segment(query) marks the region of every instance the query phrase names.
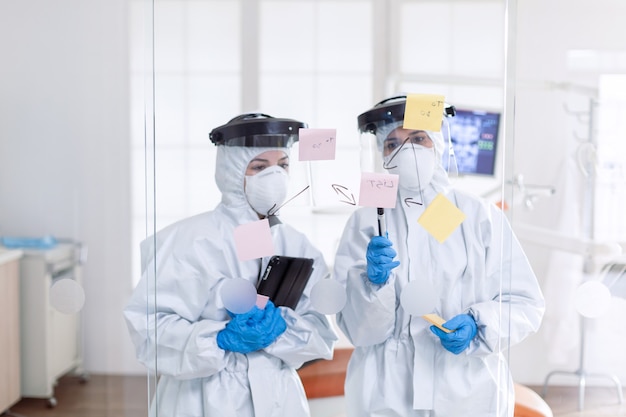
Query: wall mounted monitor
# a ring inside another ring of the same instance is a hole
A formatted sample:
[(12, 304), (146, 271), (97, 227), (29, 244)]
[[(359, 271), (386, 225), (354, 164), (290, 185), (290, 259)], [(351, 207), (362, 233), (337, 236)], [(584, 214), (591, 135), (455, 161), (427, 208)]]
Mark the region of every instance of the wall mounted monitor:
[[(456, 108), (456, 116), (446, 118), (449, 124), (449, 133), (455, 156), (459, 175), (480, 175), (493, 176), (495, 171), (495, 165), (500, 126), (501, 113), (463, 108)], [(443, 158), (444, 168), (448, 168), (448, 156), (444, 154)], [(447, 136), (446, 128), (444, 123), (444, 135)]]

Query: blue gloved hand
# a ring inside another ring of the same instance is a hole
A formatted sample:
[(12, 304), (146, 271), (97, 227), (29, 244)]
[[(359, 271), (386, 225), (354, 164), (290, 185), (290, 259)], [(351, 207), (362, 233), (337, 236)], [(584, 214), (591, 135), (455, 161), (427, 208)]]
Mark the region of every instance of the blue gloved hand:
[(217, 343), (220, 348), (226, 350), (245, 354), (265, 348), (275, 341), (286, 329), (286, 323), (281, 314), (279, 309), (269, 300), (263, 310), (255, 306), (250, 311), (240, 314), (234, 314), (232, 320), (227, 323), (225, 328), (218, 333), (217, 338)]
[(477, 331), (477, 326), (473, 317), (468, 314), (459, 314), (443, 324), (443, 327), (454, 331), (450, 333), (445, 332), (435, 326), (430, 327), (431, 331), (440, 338), (441, 342), (445, 349), (455, 354), (459, 354), (465, 350), (476, 335)]
[(392, 269), (400, 265), (400, 261), (393, 261), (393, 259), (396, 255), (396, 251), (392, 247), (392, 242), (384, 236), (374, 236), (370, 241), (368, 245), (366, 254), (367, 264), (367, 276), (372, 283), (379, 284), (384, 284), (387, 280)]

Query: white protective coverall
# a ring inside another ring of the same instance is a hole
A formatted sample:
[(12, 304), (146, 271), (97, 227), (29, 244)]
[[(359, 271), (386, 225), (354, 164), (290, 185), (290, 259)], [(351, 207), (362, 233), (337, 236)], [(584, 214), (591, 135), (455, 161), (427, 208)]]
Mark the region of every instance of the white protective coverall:
[(329, 272), (321, 254), (302, 233), (285, 224), (273, 225), (271, 229), (276, 255), (314, 258), (314, 271), (295, 310), (279, 307), (288, 329), (265, 349), (247, 354), (225, 351), (218, 347), (216, 337), (230, 319), (220, 296), (221, 287), (229, 279), (244, 278), (256, 284), (261, 268), (265, 268), (269, 258), (239, 261), (236, 254), (233, 230), (238, 225), (259, 220), (245, 198), (244, 189), (244, 174), (249, 161), (264, 151), (283, 148), (255, 148), (217, 146), (216, 181), (222, 193), (222, 201), (213, 211), (197, 215), (169, 226), (142, 243), (142, 278), (124, 312), (139, 361), (159, 375), (156, 396), (151, 405), (150, 415), (169, 417), (274, 417), (309, 416), (309, 407), (297, 369), (306, 361), (331, 358), (336, 335), (326, 317), (312, 309), (309, 298), (311, 289), (316, 282), (327, 277)]
[[(376, 208), (362, 208), (355, 211), (348, 221), (339, 245), (335, 261), (334, 277), (345, 285), (347, 296), (346, 306), (337, 316), (338, 325), (355, 347), (348, 368), (345, 386), (347, 417), (407, 417), (512, 416), (514, 405), (512, 381), (502, 351), (538, 330), (544, 310), (544, 300), (535, 276), (503, 213), (496, 206), (450, 188), (447, 173), (438, 165), (431, 183), (423, 192), (424, 205), (404, 204), (405, 197), (420, 202), (421, 194), (400, 188), (395, 209), (385, 209), (389, 240), (393, 243), (400, 265), (391, 271), (388, 281), (382, 285), (371, 284), (367, 276), (366, 250), (370, 239), (378, 233)], [(477, 335), (466, 350), (457, 355), (447, 351), (429, 328), (430, 324), (420, 317), (412, 317), (401, 307), (400, 298), (403, 287), (415, 279), (432, 286), (436, 295), (435, 312), (447, 321), (460, 313), (470, 313), (477, 323)], [(417, 221), (425, 208), (441, 192), (466, 215), (466, 219), (443, 243), (439, 243)], [(439, 161), (444, 142), (440, 133), (427, 132), (435, 142)]]

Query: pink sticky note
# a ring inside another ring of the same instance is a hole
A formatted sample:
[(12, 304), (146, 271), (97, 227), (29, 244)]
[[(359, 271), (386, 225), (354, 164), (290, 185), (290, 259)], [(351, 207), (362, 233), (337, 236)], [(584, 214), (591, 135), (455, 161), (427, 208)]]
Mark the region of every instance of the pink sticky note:
[(261, 294), (257, 294), (256, 302), (256, 306), (260, 309), (264, 309), (269, 299), (269, 297)]
[(238, 258), (242, 261), (273, 255), (275, 252), (268, 219), (264, 219), (254, 222), (243, 224), (235, 228), (234, 233), (235, 244)]
[(312, 160), (335, 160), (336, 138), (336, 129), (301, 129), (299, 131), (299, 161)]
[(398, 175), (394, 174), (370, 173), (362, 172), (361, 179), (359, 201), (359, 206), (387, 208), (395, 208), (397, 199)]

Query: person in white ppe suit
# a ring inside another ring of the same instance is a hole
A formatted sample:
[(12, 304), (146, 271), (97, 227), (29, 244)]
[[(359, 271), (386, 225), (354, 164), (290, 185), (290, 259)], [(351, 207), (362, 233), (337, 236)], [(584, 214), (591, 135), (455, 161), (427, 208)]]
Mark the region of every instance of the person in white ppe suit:
[[(354, 212), (346, 224), (335, 258), (334, 277), (346, 287), (347, 304), (337, 316), (338, 325), (355, 347), (349, 363), (345, 385), (348, 417), (407, 417), (512, 416), (514, 407), (513, 386), (502, 352), (539, 329), (544, 310), (544, 300), (536, 278), (526, 257), (501, 210), (494, 205), (452, 188), (441, 162), (444, 146), (442, 132), (402, 129), (406, 97), (401, 96), (383, 101), (358, 117), (360, 131), (375, 135), (380, 157), (387, 172), (399, 175), (397, 203), (394, 209), (385, 209), (387, 232), (379, 235), (376, 208), (363, 207)], [(465, 214), (465, 220), (440, 244), (417, 220), (433, 200), (440, 193)], [(420, 293), (430, 294), (431, 312), (447, 320), (443, 326), (454, 331), (447, 333), (433, 326), (420, 316), (411, 316), (403, 306), (402, 291), (415, 281)]]
[[(210, 137), (217, 147), (215, 179), (222, 194), (221, 201), (214, 210), (185, 219), (167, 227), (142, 243), (143, 276), (124, 311), (126, 321), (140, 362), (160, 376), (149, 414), (170, 417), (277, 417), (308, 416), (310, 412), (302, 383), (296, 371), (304, 362), (332, 358), (336, 335), (326, 317), (312, 309), (309, 297), (312, 285), (330, 275), (322, 255), (301, 232), (279, 221), (275, 210), (282, 204), (287, 192), (289, 148), (298, 138), (298, 129), (307, 126), (301, 122), (254, 113), (239, 116), (212, 131)], [(314, 258), (314, 271), (295, 309), (274, 306), (270, 300), (263, 310), (256, 306), (246, 313), (236, 314), (226, 310), (220, 291), (229, 280), (243, 278), (255, 286), (270, 257), (238, 261), (234, 236), (236, 226), (270, 217), (269, 224), (276, 255)]]

